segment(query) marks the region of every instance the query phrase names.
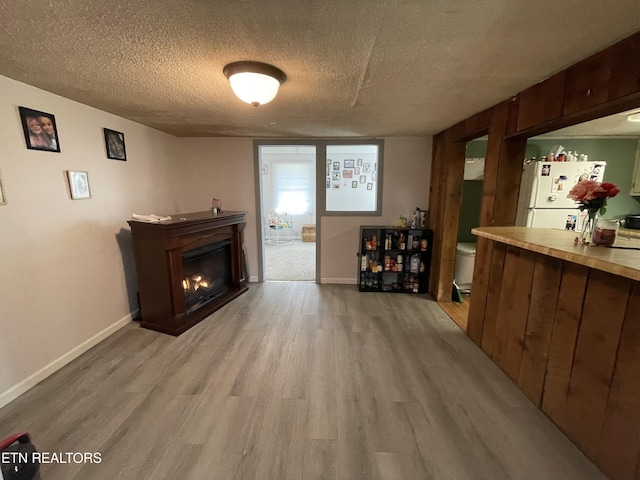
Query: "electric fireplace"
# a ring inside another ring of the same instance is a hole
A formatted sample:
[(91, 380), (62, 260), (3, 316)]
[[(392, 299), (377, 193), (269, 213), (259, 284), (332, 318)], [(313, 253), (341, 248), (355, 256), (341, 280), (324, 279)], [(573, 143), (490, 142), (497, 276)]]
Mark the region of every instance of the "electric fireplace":
[(189, 314), (228, 292), (231, 284), (231, 244), (230, 240), (226, 240), (187, 251), (182, 254), (183, 276), (183, 288), (185, 293), (186, 313)]
[(173, 335), (178, 335), (204, 319), (248, 289), (243, 256), (244, 212), (228, 212), (215, 215), (209, 212), (192, 213), (171, 215), (171, 220), (155, 223), (149, 223), (130, 220), (138, 284), (138, 292), (141, 314), (141, 326)]

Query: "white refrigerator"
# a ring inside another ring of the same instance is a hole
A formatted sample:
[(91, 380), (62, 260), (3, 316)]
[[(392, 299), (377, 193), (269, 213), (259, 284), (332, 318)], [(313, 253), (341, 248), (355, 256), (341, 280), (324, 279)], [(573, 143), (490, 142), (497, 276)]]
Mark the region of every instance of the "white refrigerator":
[(516, 219), (516, 225), (523, 226), (582, 231), (581, 230), (588, 213), (578, 211), (579, 203), (566, 197), (570, 190), (580, 180), (595, 180), (602, 183), (606, 164), (603, 160), (593, 162), (533, 162), (523, 165), (523, 169)]

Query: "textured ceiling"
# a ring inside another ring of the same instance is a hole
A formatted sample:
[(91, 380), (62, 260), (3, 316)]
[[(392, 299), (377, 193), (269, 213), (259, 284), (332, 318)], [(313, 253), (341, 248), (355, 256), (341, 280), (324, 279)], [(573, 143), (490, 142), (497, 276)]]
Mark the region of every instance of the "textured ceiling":
[[(136, 0), (132, 1), (88, 0), (0, 0), (0, 74), (76, 101), (179, 136), (328, 137), (430, 135), (495, 104), (640, 29), (638, 0), (607, 2), (592, 0), (404, 0), (323, 0), (319, 1), (265, 0)], [(275, 64), (289, 77), (272, 103), (254, 109), (235, 98), (222, 71), (225, 64), (240, 60), (255, 60)]]

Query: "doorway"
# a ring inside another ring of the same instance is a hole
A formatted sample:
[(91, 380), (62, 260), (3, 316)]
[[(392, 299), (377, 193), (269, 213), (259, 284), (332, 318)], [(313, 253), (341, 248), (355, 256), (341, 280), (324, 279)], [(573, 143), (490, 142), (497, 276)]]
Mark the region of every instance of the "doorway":
[(316, 281), (316, 145), (278, 144), (260, 142), (257, 146), (257, 163), (259, 198), (258, 212), (261, 220), (259, 229), (262, 272), (260, 280), (269, 281)]
[(459, 216), (456, 249), (455, 275), (454, 280), (455, 284), (452, 294), (452, 302), (443, 302), (439, 303), (443, 309), (462, 330), (466, 331), (472, 291), (471, 290), (476, 250), (476, 238), (470, 231), (480, 224), (480, 210), (482, 202), (485, 159), (487, 148), (487, 138), (483, 137), (467, 143), (466, 148), (461, 207)]

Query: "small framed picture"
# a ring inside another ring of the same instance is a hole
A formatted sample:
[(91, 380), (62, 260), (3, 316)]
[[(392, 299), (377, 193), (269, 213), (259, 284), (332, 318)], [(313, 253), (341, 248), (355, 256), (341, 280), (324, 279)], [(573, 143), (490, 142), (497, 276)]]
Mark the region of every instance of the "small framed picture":
[(107, 154), (107, 158), (112, 159), (126, 161), (126, 153), (124, 135), (123, 133), (105, 128), (103, 128), (104, 134), (106, 150)]
[(340, 170), (340, 162), (333, 162), (333, 170)]
[(354, 170), (354, 175), (360, 175), (360, 167), (355, 167)]
[(84, 171), (68, 171), (67, 173), (69, 184), (71, 196), (72, 200), (90, 199), (91, 197), (88, 178), (88, 172)]
[(264, 175), (268, 174), (268, 164), (263, 164), (261, 168), (261, 171)]
[(19, 107), (19, 109), (26, 145), (28, 149), (40, 150), (45, 151), (60, 152), (60, 146), (55, 119), (54, 115), (24, 107)]
[(371, 170), (371, 164), (369, 163), (365, 163), (363, 166), (363, 172), (365, 173), (369, 173)]
[(0, 205), (6, 205), (7, 203), (7, 199), (6, 194), (4, 189), (4, 185), (2, 176), (2, 172), (0, 170)]
[(358, 184), (358, 182), (356, 181), (352, 181), (352, 188), (357, 188)]
[(352, 178), (353, 174), (353, 170), (343, 170), (343, 178)]
[(363, 184), (366, 183), (366, 175), (361, 175), (359, 178), (359, 183)]
[(326, 188), (329, 189), (330, 187), (330, 179), (328, 176), (326, 179)]
[(363, 159), (359, 158), (358, 160), (357, 158), (357, 164), (358, 166), (362, 166), (363, 162)]
[(367, 190), (372, 190), (373, 184), (371, 183), (367, 183)]
[(344, 168), (354, 168), (355, 165), (354, 164), (355, 161), (352, 159), (345, 159), (344, 162)]

